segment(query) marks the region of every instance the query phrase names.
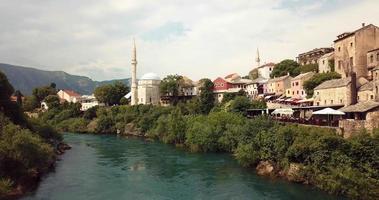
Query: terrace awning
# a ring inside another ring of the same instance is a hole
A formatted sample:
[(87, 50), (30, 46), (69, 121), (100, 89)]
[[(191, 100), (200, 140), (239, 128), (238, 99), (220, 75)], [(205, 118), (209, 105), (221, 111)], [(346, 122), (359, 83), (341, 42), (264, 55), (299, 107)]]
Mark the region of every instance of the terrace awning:
[(271, 114), (275, 114), (288, 115), (292, 115), (294, 112), (294, 110), (290, 108), (277, 108), (279, 109), (275, 109)]
[(345, 113), (341, 111), (332, 109), (333, 108), (324, 108), (324, 109), (317, 111), (313, 112), (312, 115), (345, 115)]

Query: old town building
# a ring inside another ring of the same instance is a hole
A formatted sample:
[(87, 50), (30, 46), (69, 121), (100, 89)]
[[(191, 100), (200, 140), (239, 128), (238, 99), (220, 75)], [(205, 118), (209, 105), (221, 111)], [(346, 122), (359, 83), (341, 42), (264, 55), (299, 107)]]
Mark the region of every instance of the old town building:
[(337, 36), (337, 38), (334, 42), (335, 52), (334, 56), (335, 58), (335, 70), (344, 77), (347, 77), (350, 71), (355, 71), (358, 77), (364, 77), (369, 78), (370, 75), (368, 65), (367, 58), (367, 54), (369, 51), (379, 47), (379, 28), (371, 24), (369, 25), (362, 24), (362, 27), (356, 31), (343, 33)]
[(138, 96), (138, 104), (147, 104), (158, 105), (160, 102), (160, 87), (159, 89), (160, 83), (160, 77), (153, 73), (148, 73), (144, 75), (138, 80), (137, 94)]
[(254, 80), (250, 83), (248, 83), (246, 89), (245, 89), (248, 96), (249, 97), (253, 99), (255, 99), (259, 96), (257, 95), (263, 94), (265, 93), (265, 89), (264, 87), (268, 80), (260, 77)]
[(310, 51), (303, 53), (299, 54), (297, 58), (298, 63), (301, 65), (313, 64), (317, 64), (317, 62), (321, 56), (322, 56), (333, 51), (333, 48), (317, 48)]
[[(379, 48), (376, 48), (369, 51), (368, 50), (367, 57), (367, 66), (369, 73), (368, 77), (369, 79), (373, 79), (374, 77), (374, 73), (373, 75), (374, 68), (377, 74), (378, 72), (377, 68), (379, 67)], [(375, 75), (378, 76), (378, 74)]]
[(330, 52), (320, 57), (318, 61), (318, 72), (320, 73), (324, 73), (334, 71), (334, 52)]
[(81, 95), (77, 93), (72, 90), (69, 90), (65, 89), (63, 90), (59, 90), (57, 94), (58, 96), (61, 100), (62, 101), (66, 101), (72, 103), (76, 103), (80, 101)]
[(241, 76), (235, 73), (228, 75), (224, 78), (219, 77), (213, 81), (214, 85), (214, 87), (213, 91), (216, 96), (216, 99), (220, 102), (221, 102), (224, 94), (227, 93), (235, 93), (241, 90), (242, 90), (246, 91), (247, 85), (253, 82), (251, 81), (253, 80), (241, 78)]
[(276, 64), (271, 62), (269, 63), (268, 63), (258, 67), (258, 76), (263, 78), (265, 79), (269, 79), (272, 71), (274, 69), (275, 65)]
[(317, 106), (343, 105), (349, 105), (351, 104), (350, 100), (351, 96), (350, 90), (351, 78), (349, 77), (347, 78), (330, 80), (322, 83), (314, 89), (314, 104)]
[(287, 93), (290, 92), (289, 96), (295, 99), (304, 99), (307, 95), (303, 87), (304, 82), (310, 79), (315, 73), (316, 72), (309, 72), (301, 74), (291, 79), (291, 86)]
[(289, 75), (284, 75), (286, 76), (276, 77), (278, 78), (269, 79), (267, 83), (268, 91), (268, 93), (275, 93), (275, 95), (281, 95), (285, 94), (286, 90), (291, 88), (291, 78), (293, 78)]

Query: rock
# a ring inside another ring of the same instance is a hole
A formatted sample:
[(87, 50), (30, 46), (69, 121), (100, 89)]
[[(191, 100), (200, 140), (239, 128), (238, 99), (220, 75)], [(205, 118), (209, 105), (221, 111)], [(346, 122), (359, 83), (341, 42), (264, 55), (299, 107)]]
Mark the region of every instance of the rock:
[(288, 180), (293, 182), (304, 183), (306, 180), (303, 174), (303, 166), (301, 164), (295, 163), (290, 163), (290, 165), (289, 167), (283, 174)]
[(256, 168), (257, 172), (257, 174), (267, 176), (271, 176), (275, 175), (274, 170), (275, 169), (273, 164), (269, 161), (260, 161)]
[(130, 135), (135, 136), (142, 137), (145, 135), (134, 125), (136, 124), (130, 123), (129, 123), (125, 125), (125, 129), (124, 130), (123, 135)]

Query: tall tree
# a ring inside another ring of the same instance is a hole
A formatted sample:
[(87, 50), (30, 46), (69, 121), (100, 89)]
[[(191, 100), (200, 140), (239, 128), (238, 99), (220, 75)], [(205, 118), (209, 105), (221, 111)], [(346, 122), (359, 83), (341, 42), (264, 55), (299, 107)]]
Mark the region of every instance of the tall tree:
[(97, 100), (106, 104), (107, 105), (116, 105), (120, 104), (120, 102), (121, 98), (125, 96), (129, 91), (129, 88), (123, 83), (118, 81), (113, 84), (111, 84), (100, 86), (95, 89), (94, 94)]
[(215, 98), (213, 92), (214, 83), (209, 79), (205, 78), (199, 81), (199, 86), (200, 84), (199, 90), (200, 94), (199, 98), (200, 104), (200, 111), (204, 114), (208, 114), (214, 106), (215, 102)]
[(52, 95), (56, 95), (57, 93), (56, 89), (50, 86), (44, 86), (42, 87), (34, 88), (32, 94), (33, 92), (33, 97), (34, 95), (39, 102), (40, 102), (44, 100), (47, 96)]
[(10, 101), (10, 96), (13, 94), (14, 90), (13, 86), (10, 84), (6, 76), (6, 75), (1, 72), (0, 73), (0, 109), (1, 110), (5, 109), (6, 105), (8, 105)]
[(161, 81), (160, 86), (160, 93), (163, 95), (171, 97), (172, 104), (175, 105), (176, 105), (178, 101), (179, 91), (179, 90), (183, 83), (183, 77), (179, 75), (175, 74), (177, 75), (169, 75), (167, 76)]
[(299, 66), (301, 66), (296, 62), (294, 60), (286, 59), (275, 65), (275, 66), (270, 76), (273, 78), (274, 77), (278, 77), (287, 75), (289, 73), (292, 77), (296, 76), (300, 74), (300, 70)]

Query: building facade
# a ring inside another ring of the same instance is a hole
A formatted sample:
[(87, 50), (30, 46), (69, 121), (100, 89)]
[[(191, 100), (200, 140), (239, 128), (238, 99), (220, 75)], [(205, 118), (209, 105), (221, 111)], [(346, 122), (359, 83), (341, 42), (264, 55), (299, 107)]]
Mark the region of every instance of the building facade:
[(337, 79), (326, 81), (322, 83), (314, 89), (314, 105), (319, 106), (343, 105), (345, 106), (350, 105), (351, 105), (351, 78), (349, 77), (347, 78)]
[(160, 101), (160, 79), (156, 74), (152, 73), (148, 73), (144, 75), (138, 81), (138, 104), (146, 104), (159, 105)]
[(367, 54), (369, 51), (379, 47), (379, 28), (371, 24), (369, 25), (362, 24), (362, 28), (359, 29), (353, 32), (348, 32), (338, 35), (336, 40), (334, 41), (335, 53), (335, 70), (344, 77), (347, 77), (351, 71), (356, 72), (357, 77), (363, 77), (368, 78), (370, 77), (367, 59)]
[(302, 99), (306, 98), (307, 95), (305, 91), (303, 86), (304, 82), (308, 80), (313, 76), (316, 74), (313, 72), (309, 72), (307, 73), (299, 74), (299, 75), (291, 79), (291, 83), (290, 94), (292, 98), (298, 99)]
[(317, 48), (307, 52), (299, 54), (297, 58), (298, 63), (301, 65), (313, 64), (317, 64), (320, 57), (328, 53), (333, 52), (333, 50), (335, 49), (326, 47), (327, 48)]
[(271, 62), (269, 63), (268, 63), (258, 67), (258, 76), (264, 79), (269, 79), (272, 71), (274, 69), (275, 65), (276, 64)]
[(80, 101), (81, 95), (77, 93), (72, 90), (68, 90), (64, 89), (65, 90), (59, 90), (57, 94), (60, 99), (71, 103), (75, 103)]
[(334, 71), (334, 52), (330, 52), (320, 57), (318, 61), (318, 69), (319, 73), (325, 73), (329, 72)]
[(267, 83), (268, 85), (268, 93), (275, 93), (275, 95), (281, 95), (286, 94), (287, 89), (290, 89), (291, 87), (291, 81), (292, 77), (290, 75), (286, 75), (281, 77), (270, 79), (269, 79)]
[(225, 93), (236, 93), (240, 91), (240, 90), (244, 90), (246, 92), (248, 85), (253, 82), (253, 81), (249, 79), (245, 79), (241, 78), (241, 76), (235, 73), (228, 75), (224, 78), (219, 77), (213, 81), (214, 86), (213, 91), (217, 100), (221, 102)]

